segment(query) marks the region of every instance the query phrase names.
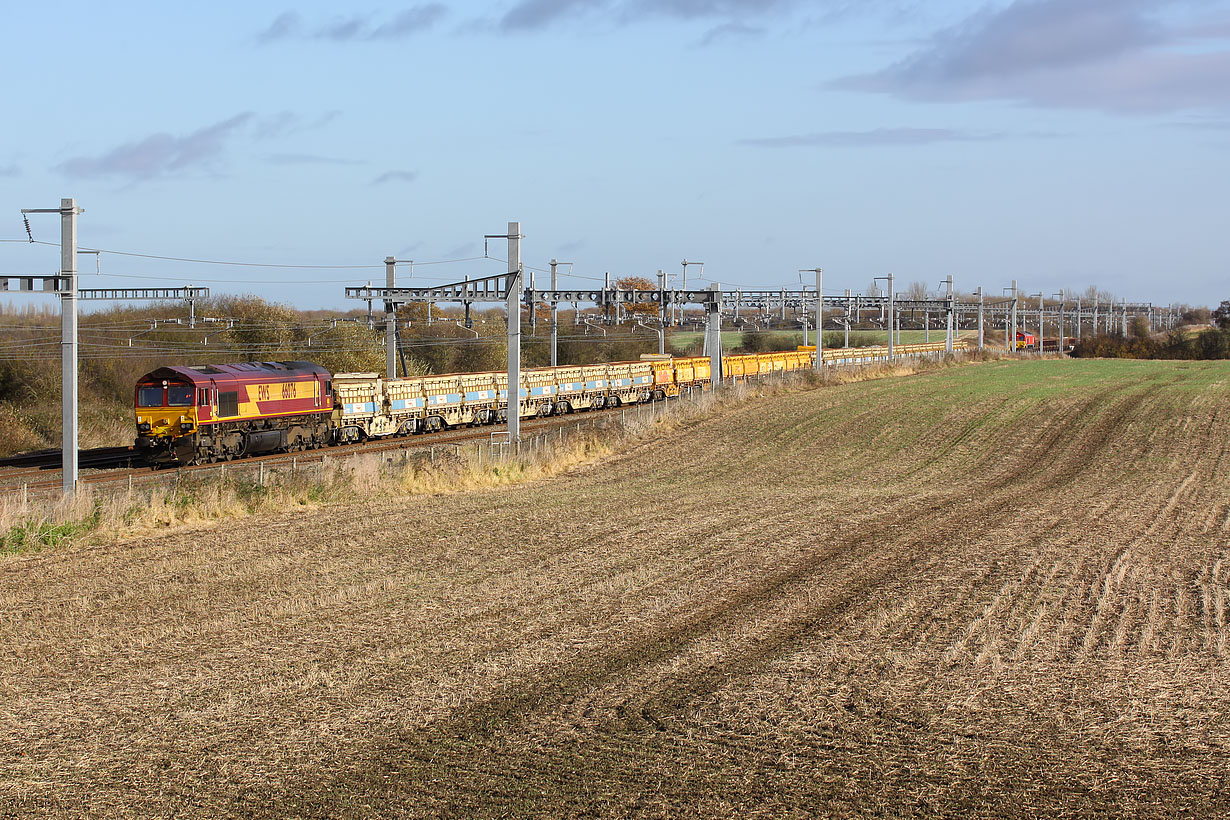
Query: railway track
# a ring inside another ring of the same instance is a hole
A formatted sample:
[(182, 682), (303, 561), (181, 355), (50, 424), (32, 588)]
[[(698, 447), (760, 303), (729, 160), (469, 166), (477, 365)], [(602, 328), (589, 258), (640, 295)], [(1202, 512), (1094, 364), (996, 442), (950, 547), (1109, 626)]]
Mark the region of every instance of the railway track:
[[(176, 483), (184, 474), (193, 476), (259, 473), (300, 469), (361, 455), (426, 452), (450, 447), (490, 442), (490, 453), (506, 454), (509, 445), (498, 437), (508, 434), (506, 424), (483, 427), (454, 429), (438, 433), (374, 440), (358, 444), (332, 446), (315, 450), (254, 456), (228, 462), (158, 469), (136, 464), (138, 456), (132, 447), (101, 448), (81, 452), (79, 462), (82, 469), (96, 472), (82, 472), (80, 483), (99, 489), (114, 490), (141, 488), (161, 483)], [(23, 497), (59, 493), (62, 485), (60, 450), (47, 450), (0, 460), (0, 493), (19, 494)], [(660, 413), (670, 403), (679, 401), (673, 398), (668, 400), (601, 410), (589, 410), (566, 415), (522, 419), (523, 440), (562, 428), (606, 426), (615, 416)], [(533, 446), (523, 441), (523, 448)]]
[[(79, 467), (103, 469), (134, 465), (138, 457), (132, 445), (122, 447), (109, 447), (81, 450), (78, 455)], [(50, 449), (0, 459), (0, 477), (10, 472), (34, 469), (59, 471), (62, 467), (62, 456), (60, 450)]]

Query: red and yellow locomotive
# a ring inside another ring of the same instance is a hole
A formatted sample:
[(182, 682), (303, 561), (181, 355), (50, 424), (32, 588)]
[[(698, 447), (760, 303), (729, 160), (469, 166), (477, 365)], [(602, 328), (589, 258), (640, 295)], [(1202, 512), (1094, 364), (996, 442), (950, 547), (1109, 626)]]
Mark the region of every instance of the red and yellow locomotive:
[(152, 464), (191, 464), (226, 460), (267, 451), (312, 449), (330, 443), (333, 404), (330, 372), (308, 361), (260, 362), (160, 368), (142, 377), (136, 386), (137, 448)]

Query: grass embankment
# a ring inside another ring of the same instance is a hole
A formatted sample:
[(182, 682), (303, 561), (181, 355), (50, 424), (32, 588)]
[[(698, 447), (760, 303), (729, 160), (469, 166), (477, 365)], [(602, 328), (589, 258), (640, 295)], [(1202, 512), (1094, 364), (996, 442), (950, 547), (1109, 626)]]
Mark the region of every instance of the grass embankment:
[(436, 496), (382, 497), (87, 548), (69, 546), (5, 559), (0, 568), (1, 805), (13, 816), (483, 817), (1078, 816), (1224, 816), (1230, 807), (1230, 743), (1226, 606), (1230, 588), (1230, 498), (1225, 491), (1230, 367), (1217, 363), (1031, 361), (945, 369), (911, 378), (783, 393), (676, 422), (674, 436), (630, 439), (603, 458), (536, 482)]

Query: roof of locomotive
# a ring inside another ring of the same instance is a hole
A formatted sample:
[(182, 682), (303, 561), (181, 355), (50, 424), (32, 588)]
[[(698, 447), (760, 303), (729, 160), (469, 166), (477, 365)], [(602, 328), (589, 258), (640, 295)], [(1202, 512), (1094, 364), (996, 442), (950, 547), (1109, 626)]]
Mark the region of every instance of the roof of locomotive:
[(139, 381), (156, 381), (166, 379), (186, 379), (192, 382), (206, 382), (212, 377), (222, 376), (244, 380), (295, 377), (306, 377), (329, 376), (329, 372), (318, 365), (305, 361), (283, 361), (281, 362), (256, 362), (162, 367), (144, 375)]

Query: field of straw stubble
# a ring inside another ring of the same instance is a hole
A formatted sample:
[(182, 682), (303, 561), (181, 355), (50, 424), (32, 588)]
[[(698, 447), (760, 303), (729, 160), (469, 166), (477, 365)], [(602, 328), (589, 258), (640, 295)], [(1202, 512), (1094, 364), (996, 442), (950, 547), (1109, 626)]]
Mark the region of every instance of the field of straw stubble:
[(0, 815), (91, 817), (981, 817), (1224, 817), (1230, 810), (1230, 706), (1226, 611), (1230, 580), (1230, 369), (1219, 363), (1053, 362), (976, 364), (905, 378), (812, 389), (734, 405), (562, 476), (509, 488), (356, 503), (91, 547), (76, 546), (0, 558)]

